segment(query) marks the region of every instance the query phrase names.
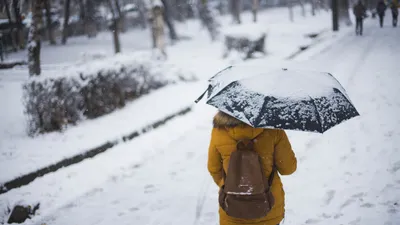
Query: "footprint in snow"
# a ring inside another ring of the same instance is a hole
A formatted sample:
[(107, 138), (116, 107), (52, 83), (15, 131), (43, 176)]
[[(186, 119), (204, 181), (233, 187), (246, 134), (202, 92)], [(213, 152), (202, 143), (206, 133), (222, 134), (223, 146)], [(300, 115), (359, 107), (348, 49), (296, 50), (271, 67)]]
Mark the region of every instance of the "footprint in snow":
[(308, 219), (304, 222), (307, 224), (313, 224), (318, 223), (322, 220), (316, 219)]
[(332, 190), (331, 190), (327, 192), (326, 191), (326, 195), (325, 204), (328, 205), (330, 204), (335, 195), (336, 191)]
[(340, 207), (340, 209), (342, 209), (354, 202), (356, 201), (353, 199), (349, 199), (345, 201)]
[(134, 212), (139, 210), (140, 209), (136, 207), (133, 207), (129, 208), (130, 213), (131, 212)]
[(319, 216), (325, 218), (323, 219), (328, 219), (332, 217), (332, 216), (325, 213), (324, 213), (321, 215)]
[(397, 161), (392, 167), (390, 171), (392, 173), (396, 173), (399, 169), (400, 171), (400, 161)]
[(365, 203), (363, 204), (359, 207), (366, 208), (371, 208), (375, 207), (375, 205), (371, 203)]
[(334, 219), (338, 219), (344, 215), (341, 213), (337, 214), (334, 216)]
[(154, 193), (158, 191), (158, 190), (154, 185), (150, 184), (148, 185), (147, 185), (143, 188), (145, 188), (144, 192), (145, 194)]
[(365, 196), (365, 193), (364, 192), (360, 192), (360, 193), (355, 194), (350, 197), (356, 198), (359, 198)]
[(385, 133), (384, 136), (388, 137), (392, 137), (394, 132), (395, 131), (389, 131)]
[(103, 188), (94, 188), (94, 189), (90, 191), (85, 194), (85, 197), (90, 197), (95, 195), (96, 193), (103, 192)]

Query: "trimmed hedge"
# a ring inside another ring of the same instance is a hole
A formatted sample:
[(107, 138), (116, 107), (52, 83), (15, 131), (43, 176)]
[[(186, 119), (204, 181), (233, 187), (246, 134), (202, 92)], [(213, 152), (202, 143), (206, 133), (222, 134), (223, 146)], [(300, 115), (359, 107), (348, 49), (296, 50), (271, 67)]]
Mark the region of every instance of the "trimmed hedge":
[(38, 133), (42, 133), (62, 130), (67, 124), (75, 124), (79, 121), (86, 118), (95, 118), (109, 113), (118, 108), (124, 107), (126, 102), (137, 98), (154, 90), (169, 84), (181, 81), (191, 81), (196, 79), (192, 73), (179, 70), (163, 61), (155, 59), (149, 54), (136, 53), (132, 54), (118, 55), (111, 58), (105, 58), (100, 60), (96, 60), (80, 65), (74, 67), (64, 72), (58, 71), (48, 72), (42, 76), (37, 78), (33, 78), (23, 85), (25, 110), (25, 113), (28, 117), (28, 135), (34, 135)]

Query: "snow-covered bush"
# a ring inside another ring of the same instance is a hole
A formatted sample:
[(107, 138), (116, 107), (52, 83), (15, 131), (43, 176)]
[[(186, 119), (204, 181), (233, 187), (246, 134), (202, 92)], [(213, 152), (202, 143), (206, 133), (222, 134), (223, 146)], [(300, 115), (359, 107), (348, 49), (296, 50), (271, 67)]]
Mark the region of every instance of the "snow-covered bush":
[(67, 124), (73, 124), (85, 118), (95, 118), (111, 112), (116, 109), (124, 106), (128, 100), (132, 100), (139, 97), (144, 94), (169, 84), (181, 81), (192, 81), (196, 79), (191, 72), (181, 70), (160, 60), (155, 59), (150, 53), (144, 52), (121, 54), (108, 58), (91, 61), (87, 63), (68, 68), (64, 71), (46, 71), (39, 77), (33, 77), (23, 86), (24, 94), (25, 112), (28, 117), (28, 132), (31, 136), (35, 134), (60, 130)]
[(242, 24), (228, 27), (223, 30), (223, 33), (225, 37), (224, 44), (224, 53), (223, 57), (226, 58), (232, 50), (234, 50), (244, 55), (243, 58), (246, 59), (252, 57), (253, 53), (258, 52), (263, 53), (261, 54), (266, 54), (265, 49), (265, 40), (267, 36), (267, 32), (264, 26), (262, 26), (259, 24)]

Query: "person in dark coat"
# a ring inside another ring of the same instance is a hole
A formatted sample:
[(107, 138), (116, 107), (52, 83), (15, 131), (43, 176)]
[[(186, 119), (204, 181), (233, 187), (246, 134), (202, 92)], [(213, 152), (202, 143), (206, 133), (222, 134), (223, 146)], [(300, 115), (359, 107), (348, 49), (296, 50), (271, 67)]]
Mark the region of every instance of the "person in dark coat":
[(379, 0), (377, 6), (376, 10), (378, 14), (380, 23), (380, 27), (383, 27), (383, 20), (385, 15), (386, 5), (383, 0)]
[(356, 35), (362, 35), (363, 31), (363, 20), (365, 16), (366, 12), (366, 8), (364, 4), (363, 4), (361, 0), (359, 0), (355, 6), (354, 4), (353, 10), (354, 16), (355, 14), (356, 22)]
[(393, 27), (396, 27), (397, 25), (398, 17), (399, 11), (398, 13), (398, 8), (397, 4), (393, 3), (392, 2), (391, 9), (392, 15)]

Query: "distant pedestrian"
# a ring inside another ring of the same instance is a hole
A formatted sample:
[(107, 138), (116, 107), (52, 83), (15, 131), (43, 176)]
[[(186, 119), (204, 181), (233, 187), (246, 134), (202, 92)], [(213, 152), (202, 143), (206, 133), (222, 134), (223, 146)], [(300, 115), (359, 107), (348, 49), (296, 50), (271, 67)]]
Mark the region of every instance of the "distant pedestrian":
[(398, 16), (399, 13), (397, 4), (394, 1), (391, 5), (392, 19), (393, 27), (396, 27), (397, 26)]
[(366, 14), (366, 8), (364, 4), (363, 4), (361, 0), (359, 0), (355, 6), (354, 4), (353, 10), (354, 16), (355, 14), (356, 22), (356, 35), (362, 35), (363, 31), (363, 20)]
[(376, 10), (378, 14), (380, 23), (380, 27), (383, 27), (383, 22), (385, 14), (386, 9), (386, 5), (384, 1), (383, 0), (379, 0), (377, 6)]

